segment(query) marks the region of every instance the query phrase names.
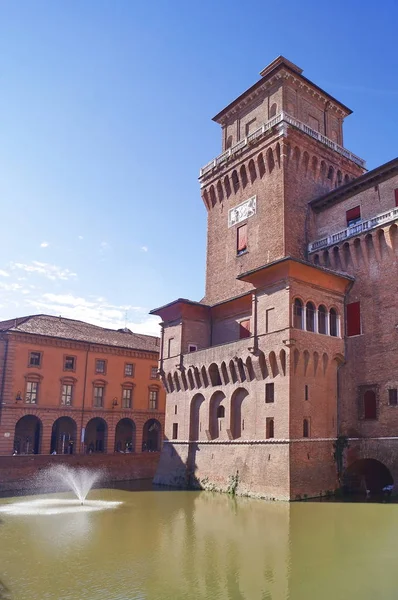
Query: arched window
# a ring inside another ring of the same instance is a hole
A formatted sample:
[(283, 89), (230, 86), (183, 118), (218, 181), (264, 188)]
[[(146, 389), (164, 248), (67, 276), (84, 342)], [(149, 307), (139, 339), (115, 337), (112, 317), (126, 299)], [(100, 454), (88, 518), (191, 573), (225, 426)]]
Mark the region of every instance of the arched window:
[(332, 308), (330, 311), (329, 316), (329, 331), (331, 336), (336, 337), (338, 336), (338, 318), (336, 310)]
[(303, 422), (303, 436), (304, 438), (308, 438), (310, 433), (309, 420), (310, 419), (304, 419)]
[(318, 309), (318, 332), (321, 334), (326, 334), (327, 332), (327, 310), (325, 306), (324, 305), (320, 305)]
[(365, 392), (363, 400), (364, 410), (364, 419), (377, 419), (377, 412), (376, 395), (373, 390), (369, 390)]
[(221, 405), (217, 407), (217, 418), (224, 418), (225, 416), (225, 407)]
[(301, 300), (297, 298), (296, 298), (294, 302), (294, 327), (298, 329), (303, 329), (303, 304)]
[(238, 175), (236, 170), (234, 170), (232, 174), (232, 181), (233, 187), (235, 192), (237, 192), (239, 188), (239, 180)]
[(269, 115), (269, 117), (270, 119), (276, 116), (277, 112), (277, 104), (275, 103), (273, 103), (270, 108)]
[(312, 332), (316, 331), (315, 330), (315, 307), (313, 303), (309, 301), (306, 305), (306, 330)]

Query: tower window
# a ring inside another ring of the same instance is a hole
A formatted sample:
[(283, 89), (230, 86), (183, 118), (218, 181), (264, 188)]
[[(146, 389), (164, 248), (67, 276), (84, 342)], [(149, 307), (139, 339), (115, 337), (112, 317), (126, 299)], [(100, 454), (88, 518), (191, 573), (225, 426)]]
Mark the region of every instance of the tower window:
[(172, 439), (177, 439), (178, 437), (178, 423), (173, 423), (172, 430)]
[(266, 418), (266, 438), (269, 439), (274, 438), (274, 418)]
[(396, 389), (389, 389), (388, 391), (389, 401), (389, 405), (392, 406), (397, 406), (398, 402), (398, 390)]
[(266, 395), (265, 397), (266, 403), (274, 403), (274, 383), (267, 383), (266, 386)]
[(362, 334), (361, 333), (361, 325), (360, 306), (360, 302), (355, 302), (347, 305), (346, 310), (346, 321), (347, 335), (348, 337)]
[(309, 389), (308, 385), (305, 385), (305, 400), (308, 401), (309, 399)]
[(305, 438), (309, 438), (310, 436), (310, 426), (309, 419), (307, 418), (303, 420), (303, 437)]
[(326, 334), (327, 332), (327, 311), (325, 306), (324, 305), (320, 305), (318, 309), (318, 332), (321, 334)]
[(217, 418), (224, 418), (225, 416), (225, 407), (221, 405), (217, 409)]
[(364, 419), (372, 420), (377, 418), (377, 408), (376, 395), (373, 390), (369, 390), (365, 392), (363, 400), (363, 411)]
[(294, 304), (294, 327), (298, 329), (303, 329), (303, 304), (301, 300), (297, 298), (296, 297)]
[(330, 328), (329, 326), (330, 335), (334, 337), (338, 337), (338, 318), (336, 310), (332, 308), (330, 311), (329, 316), (329, 322)]
[(247, 224), (245, 224), (237, 228), (237, 255), (239, 255), (247, 251)]
[(361, 219), (360, 205), (355, 207), (347, 211), (346, 212), (346, 217), (347, 227), (350, 227), (358, 223)]

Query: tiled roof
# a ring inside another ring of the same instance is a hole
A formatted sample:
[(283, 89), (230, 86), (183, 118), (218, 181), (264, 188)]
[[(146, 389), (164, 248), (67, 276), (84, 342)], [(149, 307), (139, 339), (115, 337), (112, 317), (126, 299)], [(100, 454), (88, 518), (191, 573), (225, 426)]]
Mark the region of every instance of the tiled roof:
[(154, 336), (144, 335), (134, 333), (127, 329), (123, 330), (116, 330), (108, 329), (80, 321), (48, 315), (33, 315), (0, 322), (0, 331), (14, 332), (18, 332), (71, 340), (101, 344), (115, 347), (119, 347), (152, 352), (159, 352), (160, 348), (159, 338)]

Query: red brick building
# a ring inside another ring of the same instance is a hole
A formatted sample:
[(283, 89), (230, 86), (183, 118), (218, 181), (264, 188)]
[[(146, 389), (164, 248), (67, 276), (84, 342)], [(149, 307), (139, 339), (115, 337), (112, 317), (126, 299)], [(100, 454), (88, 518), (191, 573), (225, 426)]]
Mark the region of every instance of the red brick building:
[(127, 329), (111, 330), (79, 321), (46, 315), (34, 315), (0, 323), (0, 455), (23, 454), (65, 454), (158, 451), (161, 445), (165, 405), (165, 393), (158, 378), (159, 338), (136, 334)]
[[(318, 495), (337, 488), (338, 474), (355, 484), (378, 490), (398, 475), (394, 454), (398, 450), (397, 363), (398, 340), (397, 279), (398, 159), (367, 173), (364, 161), (343, 147), (343, 122), (352, 111), (302, 75), (302, 70), (281, 56), (261, 72), (261, 79), (214, 117), (222, 132), (222, 153), (200, 170), (201, 195), (208, 214), (206, 293), (200, 302), (179, 299), (152, 312), (163, 318), (160, 367), (167, 393), (165, 443), (156, 479), (160, 483), (182, 484), (189, 478), (223, 490), (238, 483), (238, 492), (283, 499)], [(335, 441), (350, 437), (348, 450), (335, 453)]]

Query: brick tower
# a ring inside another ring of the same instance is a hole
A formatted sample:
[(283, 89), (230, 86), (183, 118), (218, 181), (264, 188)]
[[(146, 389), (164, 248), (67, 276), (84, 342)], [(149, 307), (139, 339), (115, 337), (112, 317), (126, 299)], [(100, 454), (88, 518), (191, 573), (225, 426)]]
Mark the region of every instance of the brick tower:
[(333, 459), (333, 442), (338, 432), (338, 399), (337, 370), (344, 361), (344, 297), (354, 278), (341, 270), (333, 270), (307, 260), (308, 242), (316, 238), (316, 223), (309, 203), (363, 175), (366, 163), (343, 147), (343, 121), (352, 111), (303, 76), (302, 70), (281, 56), (261, 72), (261, 79), (213, 118), (222, 128), (222, 153), (200, 170), (201, 193), (208, 215), (206, 293), (201, 303), (180, 299), (151, 312), (162, 317), (161, 375), (167, 391), (166, 439), (156, 479), (158, 483), (184, 485), (188, 482), (224, 490), (234, 484), (239, 492), (280, 499), (292, 499), (304, 495), (314, 495), (336, 488), (336, 466)]

